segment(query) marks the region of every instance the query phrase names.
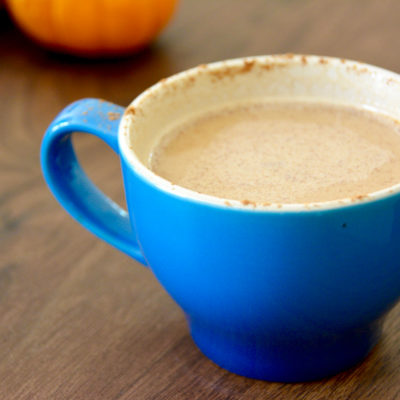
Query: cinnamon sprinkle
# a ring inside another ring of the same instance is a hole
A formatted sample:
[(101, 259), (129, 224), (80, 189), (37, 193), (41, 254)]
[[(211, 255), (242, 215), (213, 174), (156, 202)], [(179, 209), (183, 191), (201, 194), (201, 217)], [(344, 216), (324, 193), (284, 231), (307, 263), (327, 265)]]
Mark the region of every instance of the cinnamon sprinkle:
[(111, 112), (111, 111), (107, 113), (108, 117), (109, 120), (112, 121), (120, 119), (121, 115), (120, 112)]
[(132, 115), (132, 116), (136, 114), (136, 109), (132, 106), (131, 106), (127, 108), (125, 112), (126, 115)]

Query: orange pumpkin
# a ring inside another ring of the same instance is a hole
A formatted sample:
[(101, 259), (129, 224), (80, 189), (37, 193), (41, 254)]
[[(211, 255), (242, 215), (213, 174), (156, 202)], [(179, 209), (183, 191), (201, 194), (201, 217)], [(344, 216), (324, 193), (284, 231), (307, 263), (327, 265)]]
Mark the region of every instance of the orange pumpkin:
[(161, 30), (172, 16), (177, 0), (26, 0), (4, 0), (10, 13), (16, 22), (28, 35), (41, 44), (51, 49), (77, 55), (92, 56), (102, 56), (124, 54), (138, 49), (149, 43)]

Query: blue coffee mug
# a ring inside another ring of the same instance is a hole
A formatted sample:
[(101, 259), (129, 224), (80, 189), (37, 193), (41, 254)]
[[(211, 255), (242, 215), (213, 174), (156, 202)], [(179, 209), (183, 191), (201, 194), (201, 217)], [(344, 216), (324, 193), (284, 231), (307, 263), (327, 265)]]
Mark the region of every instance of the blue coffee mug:
[[(222, 367), (243, 376), (274, 381), (292, 382), (318, 379), (348, 368), (364, 358), (379, 339), (383, 317), (400, 296), (400, 185), (353, 199), (307, 204), (274, 204), (259, 206), (201, 194), (175, 185), (156, 175), (147, 167), (152, 148), (166, 128), (195, 114), (227, 104), (283, 97), (321, 99), (356, 104), (378, 108), (400, 119), (400, 77), (394, 73), (352, 61), (298, 55), (294, 56), (264, 56), (226, 61), (197, 67), (159, 82), (139, 96), (127, 109), (101, 100), (91, 99), (80, 100), (66, 107), (49, 126), (42, 143), (41, 160), (44, 177), (54, 195), (64, 208), (87, 229), (150, 268), (163, 286), (185, 313), (193, 339), (203, 353)], [(75, 131), (87, 132), (104, 140), (120, 157), (128, 211), (121, 208), (96, 188), (78, 165), (70, 137)]]

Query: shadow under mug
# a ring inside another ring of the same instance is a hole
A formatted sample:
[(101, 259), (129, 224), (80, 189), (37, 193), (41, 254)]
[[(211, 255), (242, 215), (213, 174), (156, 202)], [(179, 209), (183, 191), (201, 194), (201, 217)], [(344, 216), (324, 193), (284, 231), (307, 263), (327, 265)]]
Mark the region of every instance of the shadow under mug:
[[(317, 379), (337, 372), (357, 363), (366, 356), (379, 337), (382, 318), (400, 296), (400, 185), (354, 199), (310, 204), (273, 204), (261, 207), (204, 195), (176, 186), (154, 174), (147, 166), (149, 155), (165, 129), (193, 115), (233, 103), (279, 98), (329, 100), (377, 108), (400, 119), (400, 76), (379, 68), (351, 61), (313, 56), (280, 56), (264, 56), (226, 61), (197, 67), (161, 81), (143, 93), (126, 109), (101, 100), (87, 99), (77, 101), (63, 110), (48, 128), (42, 143), (41, 160), (44, 176), (55, 197), (72, 216), (93, 233), (150, 268), (166, 290), (185, 312), (193, 339), (204, 354), (224, 368), (244, 376), (275, 381), (291, 382)], [(71, 134), (76, 131), (88, 132), (104, 140), (120, 157), (128, 211), (123, 210), (97, 189), (80, 168), (72, 148)]]

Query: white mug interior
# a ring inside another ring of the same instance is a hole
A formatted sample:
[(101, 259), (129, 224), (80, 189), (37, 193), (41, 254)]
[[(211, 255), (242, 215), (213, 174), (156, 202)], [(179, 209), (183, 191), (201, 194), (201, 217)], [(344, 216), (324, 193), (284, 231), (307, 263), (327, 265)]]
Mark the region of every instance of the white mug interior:
[(200, 193), (178, 186), (155, 174), (149, 168), (149, 159), (152, 151), (162, 136), (176, 125), (199, 114), (240, 103), (289, 99), (294, 100), (335, 102), (370, 108), (389, 115), (400, 122), (400, 76), (390, 71), (362, 63), (336, 58), (287, 54), (288, 55), (260, 56), (229, 60), (205, 65), (201, 65), (162, 80), (138, 96), (126, 110), (120, 125), (119, 136), (119, 145), (122, 154), (134, 170), (144, 178), (160, 188), (175, 195), (224, 207), (231, 207), (260, 210), (297, 211), (341, 207), (363, 202), (371, 201), (400, 192), (400, 176), (398, 184), (373, 193), (357, 197), (330, 201), (301, 204), (273, 204), (269, 205), (245, 204), (236, 200), (221, 198)]

